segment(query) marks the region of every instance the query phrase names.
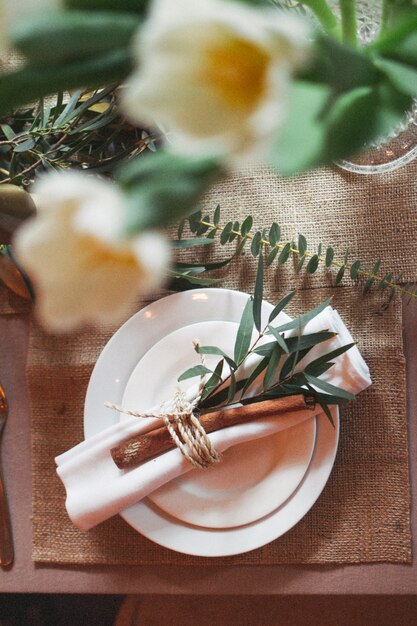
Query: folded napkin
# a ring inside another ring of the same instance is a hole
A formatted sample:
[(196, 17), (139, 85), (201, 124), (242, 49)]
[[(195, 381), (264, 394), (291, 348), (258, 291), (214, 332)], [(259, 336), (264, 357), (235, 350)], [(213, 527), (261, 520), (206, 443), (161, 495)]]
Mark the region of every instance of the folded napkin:
[[(81, 443), (56, 458), (57, 472), (65, 487), (67, 495), (66, 508), (73, 523), (81, 530), (87, 530), (135, 503), (171, 480), (194, 468), (176, 448), (129, 470), (118, 470), (110, 454), (111, 449), (134, 435), (145, 432), (161, 424), (160, 420), (129, 417)], [(230, 427), (210, 434), (210, 439), (217, 450), (223, 452), (234, 445), (273, 434), (297, 424), (310, 417), (311, 413), (294, 418), (290, 416), (277, 420), (273, 418), (257, 419), (244, 424)], [(335, 365), (322, 376), (323, 380), (356, 394), (371, 385), (369, 370), (357, 347), (353, 346), (350, 350), (334, 360)], [(327, 329), (336, 333), (335, 337), (315, 346), (297, 366), (302, 370), (308, 362), (343, 345), (354, 342), (352, 337), (337, 312), (328, 307), (303, 327), (303, 334), (309, 334)], [(252, 370), (260, 360), (258, 356), (250, 355), (241, 376), (247, 376), (248, 370)], [(187, 394), (189, 399), (196, 395), (195, 385)], [(286, 316), (278, 321), (284, 322), (290, 319)], [(298, 331), (291, 331), (286, 336), (295, 335)]]

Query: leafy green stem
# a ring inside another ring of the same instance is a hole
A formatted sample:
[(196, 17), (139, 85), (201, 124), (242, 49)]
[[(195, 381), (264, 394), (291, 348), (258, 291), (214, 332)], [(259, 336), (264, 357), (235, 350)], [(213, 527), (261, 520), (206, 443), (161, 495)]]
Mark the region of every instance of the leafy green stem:
[[(332, 259), (330, 261), (325, 257), (305, 250), (301, 250), (290, 242), (279, 242), (272, 246), (270, 242), (265, 238), (261, 238), (259, 243), (266, 247), (273, 249), (282, 250), (285, 248), (291, 253), (303, 257), (311, 259), (316, 258), (318, 262), (324, 263), (328, 266), (332, 266), (341, 270), (342, 268), (351, 274), (355, 272), (355, 276), (361, 277), (368, 281), (374, 282), (382, 286), (390, 288), (395, 292), (407, 296), (411, 299), (417, 299), (417, 292), (413, 291), (406, 291), (409, 286), (404, 287), (384, 276), (380, 276), (375, 272), (370, 272), (361, 268), (356, 270), (354, 263), (350, 264)], [(254, 240), (254, 236), (250, 233), (244, 234), (232, 228), (228, 230), (229, 235), (250, 241)], [(203, 219), (198, 221), (199, 224), (210, 229), (223, 232), (225, 227)]]

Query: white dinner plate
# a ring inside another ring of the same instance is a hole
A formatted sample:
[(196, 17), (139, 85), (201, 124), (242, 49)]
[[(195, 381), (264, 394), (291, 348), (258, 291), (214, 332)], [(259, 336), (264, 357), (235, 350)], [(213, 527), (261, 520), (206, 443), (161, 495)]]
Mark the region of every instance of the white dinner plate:
[[(210, 467), (203, 471), (196, 469), (177, 478), (150, 494), (149, 499), (163, 511), (181, 521), (209, 528), (228, 528), (251, 523), (270, 513), (287, 500), (301, 481), (309, 465), (314, 448), (316, 423), (313, 418), (268, 437), (250, 441), (236, 446), (225, 452), (221, 463)], [(201, 345), (216, 345), (232, 357), (238, 326), (236, 322), (210, 321), (188, 325), (167, 335), (154, 345), (139, 362), (128, 381), (122, 400), (122, 406), (135, 410), (145, 410), (173, 397), (176, 387), (180, 386), (185, 392), (190, 386), (190, 380), (177, 382), (178, 376), (190, 367), (200, 363), (192, 342), (197, 339)], [(207, 355), (206, 366), (213, 370), (220, 357)]]
[[(211, 288), (183, 292), (161, 299), (138, 312), (119, 329), (104, 348), (94, 368), (87, 391), (85, 404), (84, 427), (86, 439), (115, 423), (120, 418), (117, 412), (102, 409), (106, 401), (121, 404), (125, 388), (134, 369), (140, 360), (155, 343), (173, 331), (197, 322), (214, 321), (238, 322), (248, 298), (247, 294), (235, 291)], [(123, 511), (121, 515), (132, 527), (150, 539), (168, 548), (184, 553), (201, 556), (225, 556), (242, 553), (260, 547), (279, 537), (292, 527), (307, 513), (319, 496), (327, 481), (334, 463), (338, 443), (339, 427), (338, 411), (336, 407), (333, 411), (336, 428), (332, 428), (324, 414), (318, 415), (315, 447), (309, 467), (297, 489), (282, 505), (268, 515), (252, 523), (235, 528), (215, 529), (197, 527), (175, 519), (160, 509), (147, 498)], [(262, 313), (264, 325), (273, 306), (264, 302)]]

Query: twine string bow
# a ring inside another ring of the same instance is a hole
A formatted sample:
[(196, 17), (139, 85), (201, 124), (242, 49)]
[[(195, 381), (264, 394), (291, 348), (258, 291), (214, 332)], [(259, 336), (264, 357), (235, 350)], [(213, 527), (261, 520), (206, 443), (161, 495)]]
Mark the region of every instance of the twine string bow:
[[(162, 420), (175, 444), (184, 456), (191, 464), (200, 469), (205, 469), (211, 465), (217, 463), (221, 460), (221, 455), (212, 444), (205, 430), (199, 421), (196, 409), (203, 395), (205, 375), (201, 375), (197, 394), (193, 402), (188, 401), (184, 392), (178, 386), (171, 402), (172, 410), (168, 411), (165, 408), (168, 402), (163, 402), (158, 413), (128, 410), (114, 403), (104, 403), (107, 408), (113, 409), (128, 415), (143, 418), (154, 418)], [(201, 364), (205, 364), (204, 354), (200, 354)], [(194, 348), (198, 348), (198, 342), (194, 341)], [(133, 450), (131, 454), (135, 454)]]

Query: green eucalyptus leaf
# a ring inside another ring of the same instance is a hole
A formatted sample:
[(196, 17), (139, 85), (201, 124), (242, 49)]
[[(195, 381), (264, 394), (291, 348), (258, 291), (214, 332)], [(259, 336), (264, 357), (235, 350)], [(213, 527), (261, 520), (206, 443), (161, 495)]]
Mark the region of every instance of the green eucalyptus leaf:
[(213, 221), (214, 225), (218, 225), (220, 221), (220, 205), (219, 203), (216, 207), (215, 212), (214, 210)]
[(33, 67), (28, 65), (14, 71), (0, 74), (0, 115), (4, 115), (10, 110), (22, 104), (33, 101), (41, 97), (58, 91), (72, 89), (80, 87), (96, 87), (115, 82), (119, 82), (125, 79), (132, 69), (132, 62), (130, 50), (126, 48), (120, 48), (86, 59), (75, 61), (58, 66), (42, 68)]
[(228, 387), (228, 392), (226, 400), (227, 405), (230, 401), (231, 403), (236, 393), (236, 387), (237, 387), (235, 374), (234, 374), (233, 370), (231, 370), (230, 375), (230, 384)]
[(278, 247), (274, 247), (268, 254), (266, 261), (266, 265), (269, 266), (273, 263), (279, 251), (279, 249)]
[(289, 353), (289, 350), (286, 343), (284, 336), (282, 335), (278, 332), (276, 332), (275, 328), (271, 326), (268, 326), (269, 332), (271, 334), (275, 337), (276, 341), (284, 353)]
[(323, 152), (325, 141), (325, 127), (321, 118), (323, 112), (331, 94), (331, 90), (327, 85), (294, 80), (290, 88), (287, 120), (277, 134), (269, 159), (270, 164), (282, 175), (290, 175), (309, 168), (318, 162)]
[(76, 9), (86, 11), (102, 10), (120, 12), (136, 13), (142, 16), (146, 15), (150, 2), (149, 0), (117, 0), (117, 3), (113, 0), (64, 0), (63, 3), (66, 8), (71, 9)]
[(270, 315), (267, 323), (271, 323), (284, 309), (289, 303), (295, 295), (296, 291), (291, 291), (286, 294), (283, 297), (275, 306)]
[(269, 243), (273, 249), (280, 240), (280, 226), (276, 223), (274, 222), (271, 226), (269, 232)]
[(345, 273), (346, 267), (347, 266), (343, 265), (339, 268), (335, 281), (335, 285), (339, 285), (343, 279)]
[(244, 237), (249, 233), (251, 229), (253, 224), (253, 220), (252, 216), (247, 216), (243, 222), (241, 226), (241, 233), (242, 237)]
[(221, 245), (224, 245), (229, 242), (230, 234), (231, 231), (233, 227), (233, 224), (230, 220), (225, 226), (222, 231), (220, 235), (220, 241)]
[(181, 219), (195, 212), (195, 206), (201, 196), (222, 174), (222, 169), (217, 160), (210, 158), (192, 159), (160, 151), (145, 157), (141, 156), (132, 160), (120, 169), (117, 177), (128, 198), (128, 212), (125, 229), (130, 234), (144, 229), (164, 226), (175, 220)]
[(334, 395), (347, 400), (354, 400), (355, 398), (354, 394), (342, 389), (335, 386), (323, 380), (304, 372), (304, 376), (309, 383), (315, 387), (317, 387), (326, 393)]
[(262, 251), (258, 259), (258, 265), (255, 283), (254, 297), (253, 302), (253, 318), (256, 329), (260, 332), (261, 330), (261, 317), (262, 313), (263, 291), (264, 272), (263, 265), (263, 256)]
[(252, 299), (249, 298), (244, 308), (241, 318), (236, 338), (234, 350), (234, 362), (239, 365), (247, 355), (250, 345), (254, 323), (253, 316), (253, 308)]
[(334, 249), (330, 246), (329, 246), (326, 251), (325, 263), (326, 267), (330, 267), (332, 264), (334, 257)]
[(177, 378), (178, 382), (198, 376), (202, 376), (208, 374), (212, 374), (212, 371), (206, 367), (202, 365), (198, 365), (188, 369), (184, 372)]
[(319, 256), (316, 254), (310, 258), (306, 268), (307, 273), (311, 274), (315, 273), (318, 267), (319, 263)]
[(301, 234), (299, 234), (298, 239), (298, 249), (300, 256), (303, 256), (307, 250), (307, 242), (305, 236)]
[(313, 368), (327, 362), (332, 361), (353, 347), (356, 343), (350, 343), (335, 349), (326, 354), (323, 355), (315, 359), (308, 364), (304, 370), (308, 373)]
[(232, 370), (237, 370), (237, 364), (222, 350), (216, 346), (198, 346), (197, 351), (198, 353), (202, 354), (222, 356), (226, 361), (229, 365)]
[(210, 245), (214, 243), (213, 239), (207, 238), (197, 238), (193, 239), (188, 239), (172, 240), (171, 243), (172, 247), (176, 249), (180, 249), (187, 248), (196, 247), (204, 245)]
[(352, 280), (357, 280), (359, 271), (361, 266), (361, 261), (359, 260), (355, 260), (351, 266), (350, 271), (350, 276)]
[[(277, 333), (297, 328), (300, 326), (302, 327), (306, 325), (309, 321), (315, 317), (327, 307), (331, 304), (332, 298), (330, 298), (325, 301), (316, 307), (295, 319), (282, 325), (278, 327), (274, 328), (274, 334)], [(272, 332), (272, 326), (271, 329)]]
[(261, 248), (262, 233), (258, 230), (254, 235), (251, 244), (251, 252), (254, 257), (256, 257), (259, 255)]
[(267, 390), (270, 386), (273, 380), (275, 375), (283, 353), (282, 347), (277, 343), (274, 347), (271, 353), (265, 374), (264, 378), (263, 383), (264, 390)]
[[(242, 398), (246, 392), (268, 365), (270, 358), (270, 354), (261, 360), (254, 369), (246, 380), (244, 385), (242, 389)], [(276, 345), (275, 343), (274, 341), (274, 345)]]
[(121, 13), (107, 12), (99, 12), (89, 13), (78, 11), (70, 11), (62, 12), (46, 11), (21, 18), (11, 30), (9, 37), (14, 48), (24, 55), (29, 61), (31, 66), (43, 68), (61, 65), (107, 53), (119, 48), (129, 48), (130, 41), (137, 30), (141, 22), (138, 17)]
[(282, 249), (279, 255), (278, 259), (278, 263), (281, 264), (286, 264), (284, 263), (288, 260), (291, 250), (291, 242), (287, 242)]
[(36, 143), (34, 139), (30, 138), (17, 145), (13, 150), (16, 153), (22, 153), (32, 149), (35, 145)]
[(203, 402), (216, 388), (221, 382), (222, 378), (222, 373), (224, 364), (224, 360), (222, 358), (217, 365), (211, 377), (205, 383), (200, 402)]
[(299, 256), (296, 269), (296, 273), (299, 273), (301, 270), (303, 266), (306, 259), (306, 256), (304, 255), (300, 257)]

